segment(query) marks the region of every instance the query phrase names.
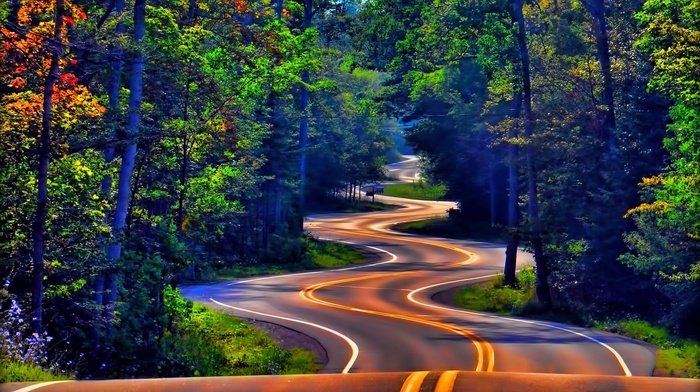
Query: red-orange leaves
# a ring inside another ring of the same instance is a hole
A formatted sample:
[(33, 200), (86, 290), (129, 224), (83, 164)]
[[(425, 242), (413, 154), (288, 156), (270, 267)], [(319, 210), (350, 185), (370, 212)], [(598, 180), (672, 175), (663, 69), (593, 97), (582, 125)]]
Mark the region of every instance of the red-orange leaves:
[(24, 79), (20, 77), (16, 77), (10, 81), (9, 86), (14, 88), (19, 89), (23, 88), (25, 84), (25, 80)]
[[(48, 45), (47, 40), (54, 36), (55, 0), (23, 1), (18, 18), (23, 33), (19, 34), (4, 28), (0, 28), (0, 84), (12, 88), (15, 92), (5, 95), (0, 101), (6, 118), (0, 119), (0, 132), (4, 129), (25, 130), (37, 129), (41, 127), (44, 84), (49, 72), (53, 45)], [(59, 76), (53, 90), (52, 128), (67, 131), (76, 123), (82, 119), (100, 117), (105, 110), (84, 86), (80, 86), (78, 78), (73, 74), (66, 71), (70, 64), (77, 64), (76, 60), (66, 56), (59, 59)], [(67, 52), (69, 25), (73, 25), (86, 18), (85, 12), (68, 0), (65, 5), (64, 25), (60, 32), (60, 41), (64, 46), (62, 55)]]
[(69, 87), (73, 87), (77, 86), (78, 82), (78, 78), (74, 75), (70, 73), (67, 73), (59, 75), (60, 82), (62, 83), (64, 88)]

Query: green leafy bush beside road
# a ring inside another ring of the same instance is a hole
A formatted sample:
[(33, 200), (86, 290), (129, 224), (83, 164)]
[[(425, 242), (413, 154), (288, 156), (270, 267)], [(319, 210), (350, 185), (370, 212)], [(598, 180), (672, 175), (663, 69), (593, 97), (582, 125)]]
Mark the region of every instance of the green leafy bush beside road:
[(482, 285), (468, 286), (456, 293), (455, 300), (459, 305), (469, 309), (480, 311), (508, 314), (521, 314), (526, 307), (535, 299), (535, 276), (534, 269), (530, 268), (526, 268), (517, 273), (518, 288), (513, 288), (505, 286), (503, 282), (503, 276), (499, 275), (494, 279)]
[(167, 289), (164, 296), (167, 309), (174, 321), (170, 330), (166, 332), (161, 341), (161, 351), (163, 358), (160, 366), (161, 372), (160, 376), (218, 376), (313, 373), (319, 369), (314, 353), (299, 349), (285, 350), (280, 348), (266, 333), (255, 328), (242, 320), (222, 312), (216, 311), (199, 304), (195, 304), (182, 298), (177, 290)]

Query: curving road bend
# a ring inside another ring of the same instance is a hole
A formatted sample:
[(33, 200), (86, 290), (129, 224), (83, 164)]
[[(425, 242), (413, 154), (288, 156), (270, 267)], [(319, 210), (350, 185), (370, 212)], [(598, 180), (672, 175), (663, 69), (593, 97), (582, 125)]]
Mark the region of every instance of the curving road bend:
[[(317, 339), (328, 353), (329, 363), (322, 369), (322, 373), (353, 372), (395, 372), (425, 370), (455, 370), (642, 376), (652, 375), (655, 353), (645, 345), (616, 335), (565, 325), (471, 312), (434, 302), (432, 298), (436, 293), (458, 286), (490, 278), (501, 271), (505, 248), (499, 244), (420, 237), (393, 232), (390, 228), (395, 223), (443, 215), (454, 203), (407, 200), (381, 196), (380, 201), (405, 206), (399, 210), (361, 214), (329, 214), (312, 216), (307, 219), (306, 228), (317, 237), (347, 242), (371, 252), (377, 260), (367, 265), (323, 271), (250, 279), (213, 285), (186, 287), (183, 296), (218, 308), (227, 309), (237, 315), (281, 324)], [(520, 265), (531, 263), (530, 254), (520, 252)], [(401, 170), (410, 170), (405, 164)]]

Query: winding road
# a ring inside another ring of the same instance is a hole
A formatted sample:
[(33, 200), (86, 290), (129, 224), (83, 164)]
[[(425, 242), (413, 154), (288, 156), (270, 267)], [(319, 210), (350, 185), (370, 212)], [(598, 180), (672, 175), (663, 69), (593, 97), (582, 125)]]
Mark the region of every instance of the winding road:
[[(398, 388), (389, 390), (419, 390), (422, 384), (430, 382), (436, 391), (456, 389), (457, 370), (486, 372), (550, 373), (547, 377), (535, 375), (521, 377), (518, 385), (524, 385), (522, 379), (541, 380), (538, 385), (544, 389), (551, 382), (578, 380), (550, 374), (606, 375), (619, 376), (651, 376), (656, 358), (652, 347), (613, 334), (567, 325), (467, 311), (435, 300), (435, 294), (461, 286), (486, 280), (501, 272), (505, 249), (501, 244), (413, 236), (392, 231), (391, 227), (398, 222), (418, 220), (444, 214), (454, 203), (407, 200), (377, 195), (378, 201), (402, 205), (400, 209), (375, 213), (314, 215), (306, 219), (306, 228), (316, 237), (348, 243), (370, 255), (371, 263), (349, 267), (276, 276), (259, 277), (209, 285), (192, 286), (181, 289), (184, 296), (212, 307), (226, 310), (238, 316), (280, 324), (316, 339), (327, 350), (328, 362), (320, 373), (350, 373), (393, 372)], [(415, 177), (415, 159), (399, 164), (400, 177)], [(521, 265), (533, 262), (529, 254), (520, 251), (518, 258)], [(357, 380), (379, 379), (357, 375)], [(682, 384), (692, 389), (700, 384)], [(472, 377), (472, 383), (484, 378)], [(564, 384), (550, 387), (556, 390)]]
[[(500, 244), (418, 237), (392, 231), (391, 226), (398, 222), (418, 220), (442, 215), (455, 204), (448, 202), (418, 201), (379, 196), (378, 201), (402, 205), (401, 209), (377, 213), (316, 215), (307, 218), (306, 227), (316, 237), (349, 243), (372, 253), (378, 261), (365, 265), (322, 271), (249, 279), (234, 282), (184, 288), (183, 295), (188, 298), (231, 311), (236, 315), (282, 324), (315, 338), (327, 350), (329, 362), (321, 371), (327, 373), (447, 370), (615, 375), (652, 375), (655, 354), (649, 347), (613, 334), (564, 325), (467, 311), (432, 301), (433, 296), (442, 291), (491, 278), (501, 271), (505, 249)], [(403, 178), (416, 176), (415, 158), (397, 164)], [(521, 265), (532, 263), (529, 253), (520, 252), (518, 259)]]

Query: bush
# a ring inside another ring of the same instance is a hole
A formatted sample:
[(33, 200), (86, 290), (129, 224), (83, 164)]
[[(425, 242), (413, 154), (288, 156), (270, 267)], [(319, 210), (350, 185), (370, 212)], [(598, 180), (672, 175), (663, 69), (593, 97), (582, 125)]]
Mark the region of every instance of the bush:
[(486, 284), (475, 286), (469, 286), (456, 293), (455, 300), (458, 304), (466, 308), (480, 311), (510, 314), (522, 314), (527, 310), (534, 310), (533, 305), (535, 302), (535, 286), (536, 276), (533, 267), (526, 267), (517, 274), (518, 288), (509, 287), (504, 285), (504, 275), (500, 274)]

